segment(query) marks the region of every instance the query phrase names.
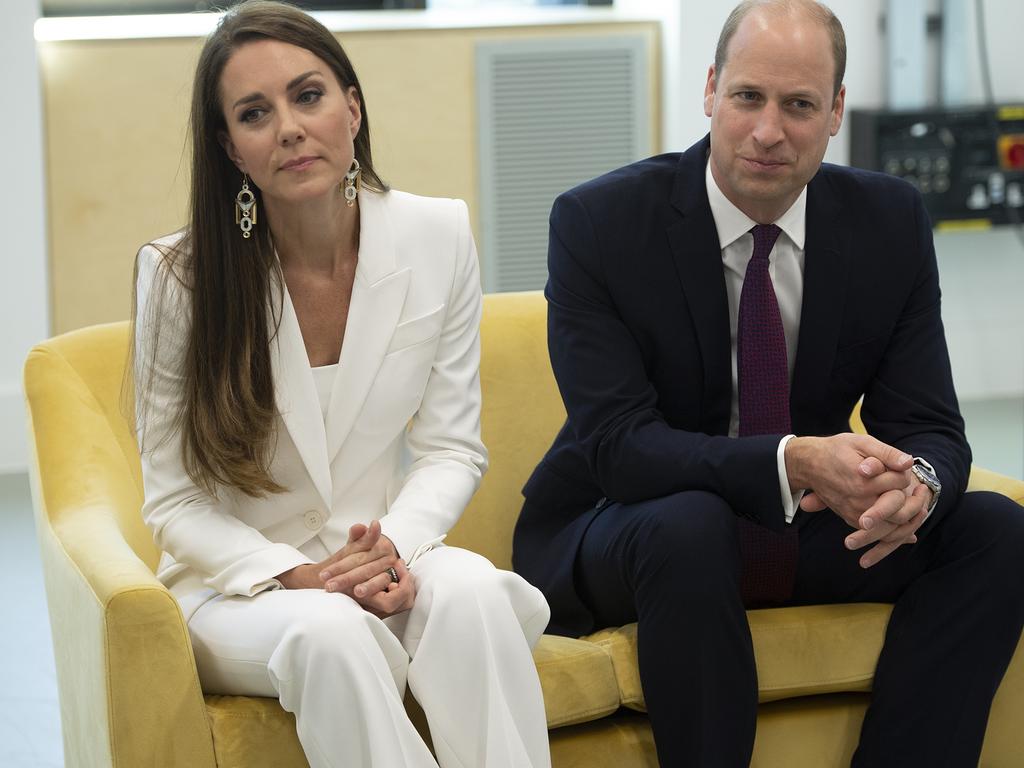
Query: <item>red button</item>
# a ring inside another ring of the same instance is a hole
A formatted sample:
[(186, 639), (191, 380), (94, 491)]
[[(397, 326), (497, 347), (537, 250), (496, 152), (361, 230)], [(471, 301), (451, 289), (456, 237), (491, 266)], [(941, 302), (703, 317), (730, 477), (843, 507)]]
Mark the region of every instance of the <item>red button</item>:
[(998, 136), (997, 142), (1000, 164), (1004, 170), (1024, 170), (1024, 134), (1018, 133), (1009, 133)]
[(1007, 155), (1007, 166), (1012, 169), (1024, 169), (1024, 143), (1015, 143), (1008, 148)]

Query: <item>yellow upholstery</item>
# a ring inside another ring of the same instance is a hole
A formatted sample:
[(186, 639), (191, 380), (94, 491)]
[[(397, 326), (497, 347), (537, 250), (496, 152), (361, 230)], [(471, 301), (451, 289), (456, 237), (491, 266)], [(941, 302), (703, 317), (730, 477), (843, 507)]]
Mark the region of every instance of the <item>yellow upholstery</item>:
[[(748, 612), (758, 672), (759, 698), (761, 702), (834, 692), (870, 692), (874, 668), (881, 646), (891, 607), (872, 603), (758, 610)], [(602, 630), (585, 638), (604, 648), (612, 657), (623, 706), (646, 712), (637, 665), (636, 623), (622, 627)]]
[[(122, 375), (127, 357), (127, 324), (121, 323), (78, 330), (37, 346), (26, 361), (25, 380), (34, 450), (33, 487), (57, 664), (67, 766), (284, 768), (306, 765), (294, 733), (294, 719), (272, 699), (202, 695), (187, 632), (176, 603), (152, 574), (159, 555), (139, 515), (141, 488), (137, 447), (122, 410)], [(847, 764), (854, 749), (889, 611), (886, 605), (849, 605), (753, 611), (749, 614), (759, 669), (761, 705), (753, 764), (758, 768), (828, 768)], [(451, 533), (448, 542), (481, 552), (501, 567), (509, 567), (512, 529), (521, 502), (520, 489), (565, 417), (547, 359), (544, 300), (539, 293), (486, 296), (482, 333), (483, 433), (491, 454), (491, 468), (465, 516)], [(544, 636), (534, 652), (542, 682), (556, 768), (626, 768), (657, 765), (637, 674), (634, 625), (602, 631), (584, 640)], [(1019, 649), (994, 703), (982, 764), (988, 768), (1017, 768), (1024, 753), (1024, 653)], [(994, 489), (1024, 502), (1024, 483), (975, 468), (970, 487)], [(413, 719), (422, 723), (422, 714), (410, 703)]]

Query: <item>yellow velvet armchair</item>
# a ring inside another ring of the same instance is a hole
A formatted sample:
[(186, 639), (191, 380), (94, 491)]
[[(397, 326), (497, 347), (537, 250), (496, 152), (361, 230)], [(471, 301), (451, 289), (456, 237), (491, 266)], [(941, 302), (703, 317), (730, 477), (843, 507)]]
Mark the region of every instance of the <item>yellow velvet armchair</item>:
[[(66, 764), (70, 767), (286, 768), (306, 765), (294, 731), (294, 719), (273, 699), (203, 695), (199, 684), (187, 630), (175, 601), (153, 575), (159, 555), (139, 514), (142, 492), (137, 446), (119, 399), (129, 336), (126, 322), (71, 332), (36, 346), (26, 362), (25, 383), (34, 453), (33, 493), (56, 655)], [(753, 765), (762, 768), (829, 768), (847, 765), (857, 739), (889, 613), (888, 606), (859, 604), (750, 611), (759, 674), (761, 703)], [(546, 355), (544, 299), (539, 293), (487, 295), (482, 328), (483, 437), (491, 452), (491, 468), (470, 507), (448, 541), (483, 553), (500, 567), (509, 568), (512, 528), (521, 503), (520, 488), (565, 417)], [(579, 639), (544, 636), (534, 652), (544, 692), (555, 768), (624, 768), (657, 766), (636, 667), (635, 624)], [(982, 762), (987, 768), (1017, 768), (1024, 764), (1024, 651), (1019, 647), (993, 706)], [(1024, 483), (975, 468), (970, 487), (993, 489), (1024, 502)]]

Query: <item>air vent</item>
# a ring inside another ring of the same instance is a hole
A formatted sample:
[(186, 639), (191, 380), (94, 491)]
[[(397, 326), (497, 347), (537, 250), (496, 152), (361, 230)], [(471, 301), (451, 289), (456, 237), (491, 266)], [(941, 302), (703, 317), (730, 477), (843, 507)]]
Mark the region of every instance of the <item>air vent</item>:
[(525, 41), (489, 42), (477, 45), (477, 96), (480, 138), (482, 259), (484, 290), (490, 292), (540, 289), (546, 282), (548, 216), (555, 197), (572, 186), (650, 154), (650, 116), (646, 37), (634, 36), (594, 36)]

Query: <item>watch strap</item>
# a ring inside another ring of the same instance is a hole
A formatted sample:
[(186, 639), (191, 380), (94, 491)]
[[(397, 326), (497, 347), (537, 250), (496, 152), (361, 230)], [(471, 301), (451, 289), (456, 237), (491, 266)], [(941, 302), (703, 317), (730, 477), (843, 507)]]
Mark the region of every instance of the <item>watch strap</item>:
[(933, 466), (926, 460), (920, 457), (914, 456), (912, 470), (920, 482), (928, 487), (932, 492), (932, 498), (925, 514), (930, 515), (937, 503), (941, 492), (941, 484)]

